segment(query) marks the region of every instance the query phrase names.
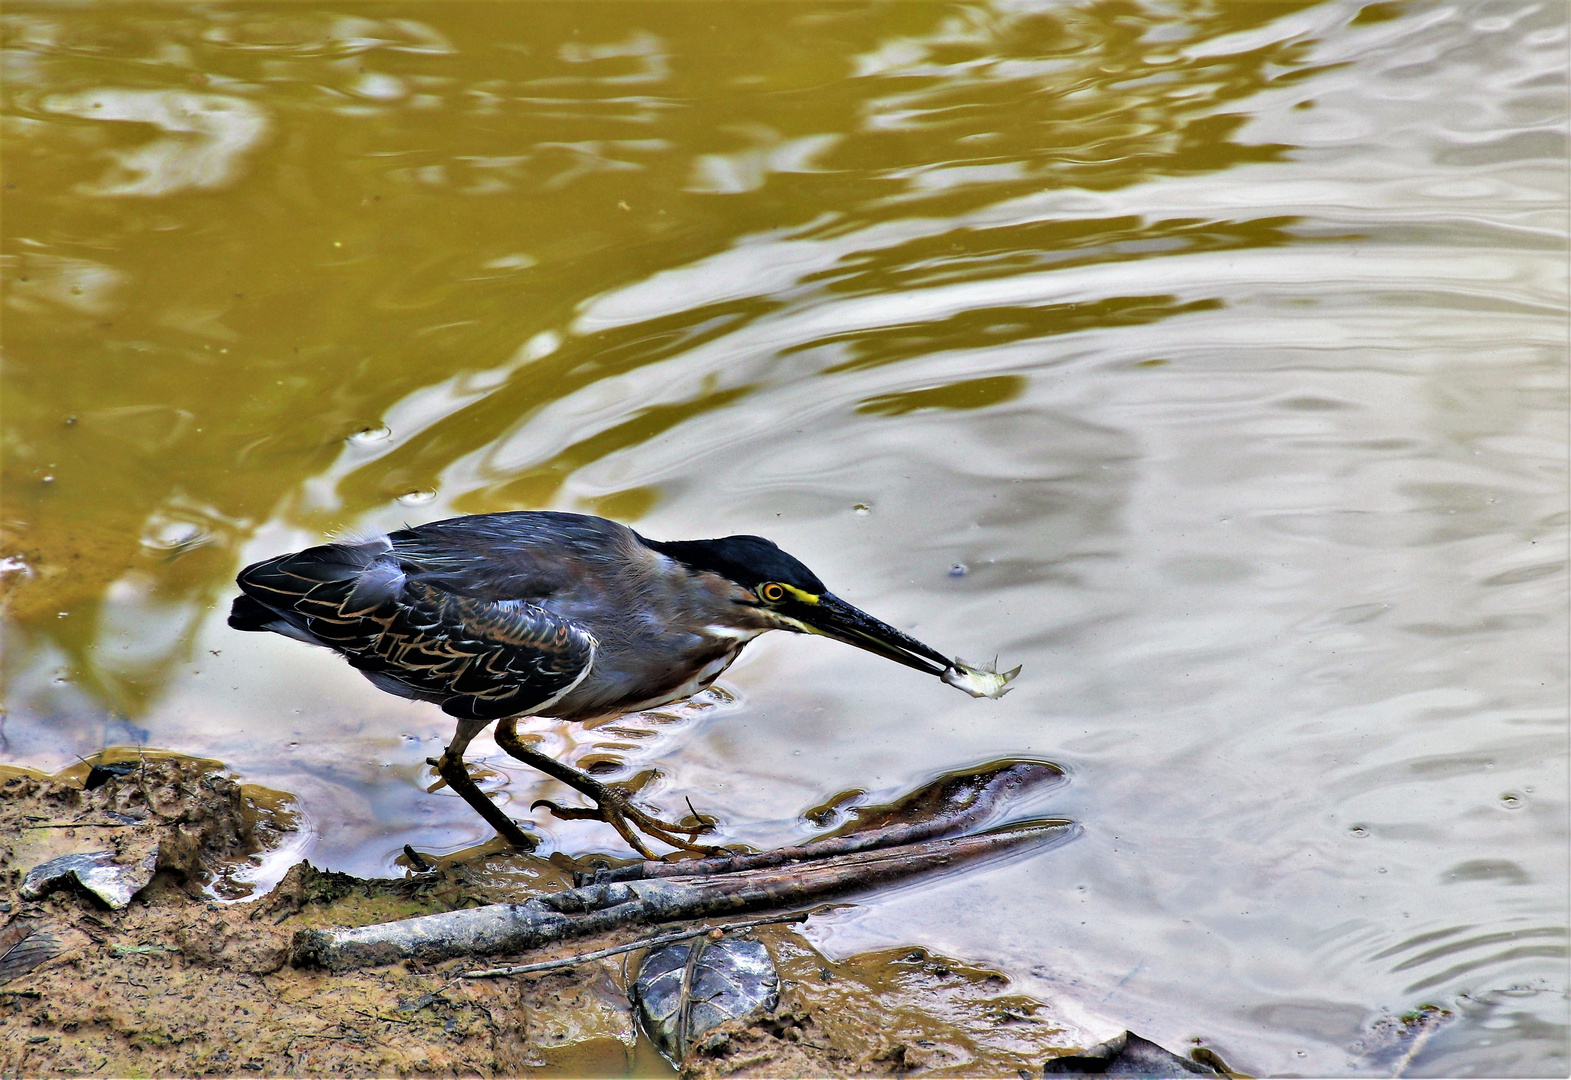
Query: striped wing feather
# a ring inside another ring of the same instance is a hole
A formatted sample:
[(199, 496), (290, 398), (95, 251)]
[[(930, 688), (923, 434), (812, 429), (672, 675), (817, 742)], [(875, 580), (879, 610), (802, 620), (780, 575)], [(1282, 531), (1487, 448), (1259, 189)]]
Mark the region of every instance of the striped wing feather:
[(497, 600), (461, 595), (409, 577), (384, 541), (358, 545), (328, 544), (246, 567), (237, 580), (246, 595), (237, 599), (229, 622), (240, 629), (272, 630), (334, 648), (383, 689), (440, 703), (445, 712), (463, 719), (494, 719), (532, 711), (569, 689), (593, 661), (595, 638), (576, 625), (526, 600)]

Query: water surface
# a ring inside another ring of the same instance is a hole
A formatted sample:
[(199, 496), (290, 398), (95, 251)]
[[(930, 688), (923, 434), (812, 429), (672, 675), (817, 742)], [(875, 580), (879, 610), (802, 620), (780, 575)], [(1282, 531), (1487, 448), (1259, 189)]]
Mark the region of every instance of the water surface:
[[(391, 873), (401, 845), (451, 852), (489, 835), (459, 800), (423, 791), (450, 726), (436, 709), (383, 696), (331, 654), (224, 626), (238, 566), (323, 539), (471, 512), (537, 507), (603, 512), (660, 539), (761, 532), (805, 560), (840, 594), (944, 650), (1025, 666), (1007, 699), (981, 702), (832, 642), (772, 635), (694, 706), (587, 731), (535, 723), (554, 752), (652, 778), (643, 797), (676, 812), (688, 795), (736, 841), (776, 845), (812, 832), (802, 813), (848, 790), (880, 802), (940, 773), (1008, 755), (1053, 759), (1072, 774), (1045, 809), (1083, 822), (1082, 839), (1039, 860), (870, 902), (813, 925), (830, 952), (916, 942), (1011, 971), (1022, 989), (1174, 1046), (1197, 1037), (1252, 1074), (1564, 1075), (1566, 1068), (1566, 12), (1546, 3), (1227, 3), (1208, 4), (478, 4), (8, 6), (4, 19), (4, 759), (54, 769), (107, 745), (152, 744), (222, 759), (251, 782), (296, 793), (315, 828), (314, 862), (360, 873)], [(512, 813), (563, 792), (477, 742)], [(1415, 1053), (1382, 1040), (1392, 1018), (1432, 1003), (1456, 1018)], [(549, 847), (616, 851), (608, 829), (535, 816)]]

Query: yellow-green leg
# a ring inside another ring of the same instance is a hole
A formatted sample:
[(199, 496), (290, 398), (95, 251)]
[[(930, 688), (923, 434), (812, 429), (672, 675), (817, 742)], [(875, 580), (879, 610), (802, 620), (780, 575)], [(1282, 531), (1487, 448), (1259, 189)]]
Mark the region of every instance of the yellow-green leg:
[(468, 745), (491, 721), (459, 720), (454, 738), (441, 757), (427, 759), (444, 781), (474, 809), (509, 843), (522, 850), (534, 850), (539, 840), (526, 832), (485, 795), (471, 777), (463, 760), (463, 754)]
[[(530, 808), (544, 806), (559, 818), (599, 820), (608, 823), (636, 850), (647, 859), (657, 858), (636, 833), (641, 832), (678, 849), (710, 855), (725, 854), (724, 849), (696, 843), (693, 838), (713, 828), (709, 823), (689, 826), (663, 821), (635, 807), (624, 791), (604, 784), (585, 773), (555, 760), (528, 745), (517, 734), (515, 720), (510, 718), (499, 722), (495, 737), (499, 746), (510, 755), (581, 792), (596, 804), (592, 809), (563, 807), (547, 800), (537, 800)], [(687, 834), (685, 841), (679, 834)]]

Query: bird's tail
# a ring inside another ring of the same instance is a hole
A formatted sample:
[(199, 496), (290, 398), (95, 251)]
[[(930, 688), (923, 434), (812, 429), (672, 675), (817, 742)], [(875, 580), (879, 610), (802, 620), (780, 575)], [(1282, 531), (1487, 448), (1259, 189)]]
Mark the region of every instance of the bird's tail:
[[(235, 579), (244, 593), (234, 600), (228, 624), (238, 630), (279, 632), (291, 636), (311, 635), (305, 619), (311, 617), (337, 622), (359, 612), (353, 609), (377, 607), (402, 585), (402, 576), (396, 563), (379, 564), (378, 560), (391, 547), (385, 539), (353, 545), (328, 544), (284, 555), (246, 566)], [(285, 623), (299, 632), (292, 634)]]
[(278, 620), (278, 614), (247, 595), (241, 595), (234, 599), (228, 619), (228, 625), (232, 628), (244, 631), (266, 631), (272, 628), (270, 624)]

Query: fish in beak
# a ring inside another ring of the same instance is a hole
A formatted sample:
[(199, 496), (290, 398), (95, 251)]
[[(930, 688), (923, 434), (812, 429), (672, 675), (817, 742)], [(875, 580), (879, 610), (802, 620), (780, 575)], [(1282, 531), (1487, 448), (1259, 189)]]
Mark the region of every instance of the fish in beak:
[(999, 698), (1007, 691), (1006, 686), (1022, 670), (1018, 666), (1007, 672), (997, 672), (996, 661), (990, 667), (970, 665), (957, 657), (952, 659), (825, 591), (815, 598), (817, 602), (795, 605), (791, 615), (813, 632), (830, 637), (931, 675), (975, 697)]

